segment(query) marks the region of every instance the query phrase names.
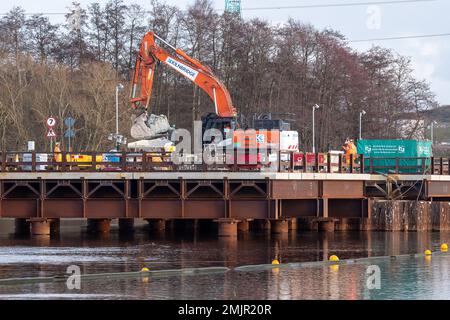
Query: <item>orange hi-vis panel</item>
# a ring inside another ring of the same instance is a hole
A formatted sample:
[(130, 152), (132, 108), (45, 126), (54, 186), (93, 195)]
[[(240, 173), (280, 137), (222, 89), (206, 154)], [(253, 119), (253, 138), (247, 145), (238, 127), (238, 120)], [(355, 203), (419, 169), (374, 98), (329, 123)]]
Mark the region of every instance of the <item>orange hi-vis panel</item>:
[(233, 133), (233, 143), (236, 148), (255, 149), (265, 149), (270, 148), (279, 147), (280, 139), (280, 132), (277, 130), (258, 130), (250, 129), (248, 130), (235, 130)]

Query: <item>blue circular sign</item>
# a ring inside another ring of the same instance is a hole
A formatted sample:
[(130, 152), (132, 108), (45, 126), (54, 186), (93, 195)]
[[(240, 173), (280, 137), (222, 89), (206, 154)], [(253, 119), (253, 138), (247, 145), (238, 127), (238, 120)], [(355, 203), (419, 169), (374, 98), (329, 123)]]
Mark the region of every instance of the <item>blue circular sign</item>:
[(72, 117), (69, 117), (65, 118), (64, 122), (67, 127), (72, 127), (74, 125), (75, 121)]

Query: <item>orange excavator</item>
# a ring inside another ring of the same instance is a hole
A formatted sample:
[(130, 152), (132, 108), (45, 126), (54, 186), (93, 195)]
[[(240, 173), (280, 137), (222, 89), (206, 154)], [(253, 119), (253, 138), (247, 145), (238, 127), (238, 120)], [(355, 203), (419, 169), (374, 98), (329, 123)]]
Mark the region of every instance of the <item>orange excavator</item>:
[[(203, 132), (209, 129), (216, 129), (220, 131), (226, 140), (228, 132), (233, 131), (232, 142), (236, 148), (257, 149), (272, 144), (280, 145), (280, 136), (281, 128), (258, 128), (249, 134), (238, 129), (237, 114), (236, 110), (233, 106), (229, 92), (222, 82), (214, 75), (211, 69), (188, 55), (180, 49), (176, 48), (154, 33), (148, 31), (142, 40), (137, 58), (131, 85), (130, 101), (133, 108), (142, 113), (135, 118), (131, 131), (132, 137), (136, 139), (153, 139), (158, 136), (170, 132), (171, 128), (165, 115), (155, 115), (150, 113), (150, 103), (156, 65), (160, 62), (175, 70), (201, 88), (211, 99), (214, 105), (214, 112), (202, 117), (202, 126)], [(156, 39), (171, 49), (171, 53), (157, 44)], [(297, 141), (293, 143), (298, 147), (298, 135), (295, 131)], [(269, 131), (265, 129), (280, 129)]]
[[(198, 60), (190, 57), (182, 50), (174, 47), (153, 32), (147, 32), (142, 40), (136, 61), (134, 73), (131, 85), (130, 101), (133, 108), (143, 112), (134, 121), (131, 132), (132, 137), (136, 139), (151, 139), (171, 129), (167, 119), (164, 115), (156, 115), (150, 114), (150, 103), (156, 64), (161, 62), (173, 69), (191, 81), (205, 91), (214, 103), (214, 113), (217, 117), (210, 115), (204, 118), (204, 127), (208, 128), (217, 127), (220, 122), (219, 127), (235, 127), (237, 113), (235, 108), (233, 107), (230, 95), (227, 89), (221, 81), (215, 77), (210, 68), (201, 64)], [(155, 39), (157, 39), (173, 50), (174, 54), (171, 54), (156, 43)]]
[[(214, 102), (215, 110), (216, 114), (221, 117), (236, 117), (236, 110), (232, 105), (230, 94), (224, 85), (214, 75), (209, 67), (203, 65), (198, 61), (190, 57), (183, 51), (172, 46), (153, 32), (147, 32), (142, 41), (136, 62), (134, 75), (132, 80), (131, 95), (131, 103), (134, 108), (144, 107), (147, 111), (150, 105), (150, 101), (156, 63), (160, 61), (172, 68), (190, 80), (205, 91)], [(175, 51), (175, 55), (171, 55), (164, 49), (156, 44), (155, 37)], [(140, 96), (136, 98), (136, 92), (140, 81)]]

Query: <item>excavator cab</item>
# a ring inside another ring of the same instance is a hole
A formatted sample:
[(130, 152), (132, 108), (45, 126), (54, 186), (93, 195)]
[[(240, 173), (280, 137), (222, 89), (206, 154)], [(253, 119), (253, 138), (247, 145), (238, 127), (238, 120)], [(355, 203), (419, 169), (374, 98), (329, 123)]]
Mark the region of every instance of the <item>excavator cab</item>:
[[(202, 136), (208, 129), (216, 129), (222, 132), (222, 138), (223, 140), (227, 139), (227, 135), (230, 131), (234, 131), (239, 127), (237, 121), (236, 117), (221, 117), (214, 113), (210, 113), (201, 118), (202, 122)], [(205, 141), (205, 143), (210, 143), (214, 141)]]

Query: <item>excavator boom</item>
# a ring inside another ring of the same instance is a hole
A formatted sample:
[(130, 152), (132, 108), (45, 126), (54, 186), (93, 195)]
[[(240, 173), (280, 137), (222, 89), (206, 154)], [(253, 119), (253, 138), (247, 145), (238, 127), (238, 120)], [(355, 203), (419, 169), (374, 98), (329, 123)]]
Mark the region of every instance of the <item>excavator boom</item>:
[[(151, 94), (156, 63), (159, 61), (173, 69), (191, 81), (205, 91), (214, 103), (215, 113), (220, 117), (236, 117), (236, 111), (232, 104), (231, 98), (229, 92), (220, 80), (216, 78), (209, 67), (203, 65), (197, 60), (188, 56), (185, 52), (170, 45), (163, 39), (152, 32), (147, 32), (141, 43), (140, 50), (136, 62), (134, 74), (132, 81), (130, 100), (133, 108), (138, 108), (142, 107), (149, 112)], [(166, 44), (174, 51), (173, 55), (160, 46), (155, 42), (155, 38)], [(140, 87), (140, 95), (137, 96), (138, 87)]]

